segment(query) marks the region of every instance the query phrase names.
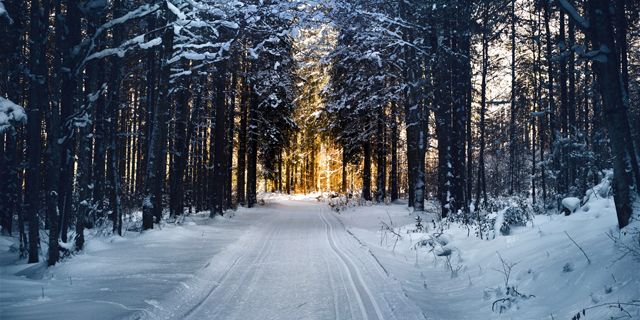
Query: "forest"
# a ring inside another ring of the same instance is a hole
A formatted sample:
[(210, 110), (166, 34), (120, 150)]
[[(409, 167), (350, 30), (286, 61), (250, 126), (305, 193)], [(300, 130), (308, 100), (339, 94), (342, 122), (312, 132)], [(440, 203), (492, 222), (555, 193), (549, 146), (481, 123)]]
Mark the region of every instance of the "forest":
[[(50, 267), (74, 250), (83, 250), (85, 229), (99, 229), (111, 234), (152, 229), (162, 221), (208, 210), (212, 218), (241, 206), (257, 206), (260, 192), (300, 193), (359, 199), (363, 203), (386, 203), (403, 200), (416, 211), (434, 210), (443, 218), (479, 221), (504, 198), (518, 199), (536, 213), (562, 211), (562, 199), (583, 196), (613, 169), (612, 187), (619, 229), (626, 227), (638, 205), (640, 125), (640, 3), (632, 0), (406, 0), (394, 1), (350, 0), (307, 1), (247, 0), (1, 0), (0, 5), (0, 218), (2, 233), (19, 237), (21, 255), (36, 263), (45, 256)], [(49, 241), (48, 252), (39, 254), (40, 241)], [(436, 207), (425, 206), (425, 201), (435, 201)]]

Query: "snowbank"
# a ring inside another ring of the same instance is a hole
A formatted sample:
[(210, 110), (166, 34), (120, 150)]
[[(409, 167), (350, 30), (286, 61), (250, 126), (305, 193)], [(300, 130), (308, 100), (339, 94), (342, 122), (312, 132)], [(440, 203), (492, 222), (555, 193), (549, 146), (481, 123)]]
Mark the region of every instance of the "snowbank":
[[(634, 243), (617, 231), (617, 222), (613, 199), (593, 196), (575, 215), (537, 215), (524, 227), (513, 227), (509, 235), (499, 236), (489, 240), (481, 240), (473, 235), (475, 231), (457, 223), (443, 229), (435, 215), (420, 214), (428, 232), (415, 232), (415, 215), (406, 206), (382, 205), (349, 209), (336, 214), (350, 231), (378, 260), (388, 273), (402, 283), (406, 293), (419, 304), (429, 319), (552, 319), (570, 319), (585, 309), (586, 319), (599, 319), (625, 317), (640, 318), (640, 276), (638, 272), (640, 262), (629, 255), (622, 258), (623, 252), (618, 249), (623, 244)], [(617, 245), (607, 234), (623, 239)], [(594, 191), (604, 193), (604, 186), (599, 185)], [(400, 238), (385, 227), (391, 225)], [(631, 304), (622, 306), (623, 310), (617, 307), (617, 302)], [(584, 250), (585, 254), (572, 241), (567, 234)], [(640, 227), (640, 221), (635, 221), (636, 228)]]
[[(9, 248), (17, 242), (17, 237), (0, 237), (0, 319), (125, 319), (151, 315), (162, 307), (156, 302), (176, 298), (174, 289), (190, 287), (203, 280), (195, 277), (216, 255), (247, 233), (247, 229), (259, 219), (246, 216), (245, 211), (239, 210), (234, 219), (222, 218), (208, 219), (208, 213), (188, 216), (181, 225), (167, 224), (161, 230), (157, 229), (142, 233), (128, 232), (123, 236), (94, 236), (88, 229), (85, 235), (87, 239), (83, 251), (49, 268), (45, 262), (30, 264)], [(43, 242), (42, 252), (47, 253), (47, 245)], [(49, 239), (43, 232), (42, 239)], [(39, 259), (44, 262), (45, 257)]]
[(567, 197), (562, 200), (562, 205), (572, 213), (574, 213), (580, 206), (580, 199), (575, 197)]

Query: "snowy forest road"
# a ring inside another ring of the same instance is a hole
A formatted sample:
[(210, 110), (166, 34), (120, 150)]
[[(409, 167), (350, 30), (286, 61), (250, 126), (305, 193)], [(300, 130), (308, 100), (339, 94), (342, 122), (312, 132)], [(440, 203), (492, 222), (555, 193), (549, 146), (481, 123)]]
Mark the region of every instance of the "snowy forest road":
[(246, 243), (234, 248), (242, 248), (228, 268), (212, 286), (202, 296), (191, 299), (189, 308), (183, 304), (180, 312), (170, 315), (190, 319), (401, 319), (425, 319), (421, 309), (406, 296), (399, 283), (393, 280), (378, 263), (373, 255), (348, 232), (337, 217), (323, 204), (306, 201), (288, 201), (269, 204), (273, 213), (257, 223), (250, 236), (239, 240)]

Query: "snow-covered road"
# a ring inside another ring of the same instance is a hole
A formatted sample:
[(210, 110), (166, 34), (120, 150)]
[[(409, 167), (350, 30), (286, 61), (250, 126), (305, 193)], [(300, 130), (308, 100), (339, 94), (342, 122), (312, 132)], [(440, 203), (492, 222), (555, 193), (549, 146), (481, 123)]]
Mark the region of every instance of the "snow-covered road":
[(182, 312), (168, 308), (170, 317), (184, 317), (188, 319), (405, 319), (424, 319), (422, 312), (405, 294), (399, 284), (391, 279), (377, 262), (374, 256), (346, 231), (343, 225), (325, 205), (306, 201), (289, 201), (270, 204), (273, 213), (261, 220), (248, 237), (238, 239), (237, 255), (232, 264), (211, 287), (205, 295), (192, 297), (186, 307), (181, 303)]

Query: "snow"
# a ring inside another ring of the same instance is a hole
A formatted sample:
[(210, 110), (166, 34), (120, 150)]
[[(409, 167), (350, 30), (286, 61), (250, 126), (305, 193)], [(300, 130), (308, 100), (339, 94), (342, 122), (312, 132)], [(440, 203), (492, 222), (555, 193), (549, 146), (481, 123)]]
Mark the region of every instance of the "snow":
[(6, 10), (6, 8), (4, 6), (3, 1), (0, 1), (0, 18), (4, 16), (8, 19), (9, 23), (9, 24), (13, 24), (13, 21)]
[[(509, 235), (487, 240), (477, 239), (464, 225), (452, 224), (446, 229), (433, 214), (420, 214), (425, 231), (415, 232), (416, 216), (401, 200), (395, 204), (348, 207), (338, 213), (312, 196), (262, 195), (264, 205), (250, 209), (242, 208), (210, 220), (207, 212), (187, 216), (179, 223), (166, 223), (143, 233), (129, 231), (123, 236), (100, 236), (88, 230), (83, 251), (49, 268), (42, 263), (30, 264), (17, 256), (15, 237), (0, 237), (0, 307), (3, 319), (89, 319), (98, 314), (105, 318), (182, 319), (546, 319), (569, 319), (585, 308), (588, 319), (615, 318), (625, 314), (616, 308), (594, 307), (606, 303), (629, 302), (640, 297), (640, 278), (637, 273), (638, 261), (622, 256), (606, 233), (616, 236), (617, 224), (612, 197), (595, 197), (605, 185), (598, 185), (580, 212), (570, 215), (538, 215), (525, 227), (513, 227)], [(492, 310), (494, 300), (514, 298), (503, 304), (502, 314)], [(507, 289), (501, 259), (512, 267)], [(640, 317), (640, 307), (627, 305), (623, 308), (633, 317)], [(586, 252), (591, 264), (569, 238), (567, 234)], [(426, 212), (434, 212), (438, 206), (426, 202)], [(640, 228), (640, 221), (633, 221), (630, 227)]]
[[(429, 319), (550, 319), (552, 313), (555, 319), (570, 319), (583, 309), (606, 303), (629, 302), (640, 297), (640, 278), (637, 273), (639, 261), (627, 257), (618, 261), (621, 255), (606, 233), (617, 234), (617, 223), (613, 199), (593, 197), (578, 215), (539, 215), (526, 227), (514, 227), (509, 235), (483, 241), (476, 238), (464, 226), (453, 224), (451, 228), (442, 231), (435, 215), (421, 215), (423, 223), (428, 229), (428, 233), (407, 233), (415, 228), (415, 214), (402, 205), (381, 205), (344, 210), (339, 215), (349, 231), (375, 255), (385, 269), (402, 283), (407, 294), (419, 304)], [(492, 311), (492, 302), (507, 297), (500, 256), (508, 263), (514, 263), (509, 284), (522, 294), (536, 296), (518, 300), (501, 313)], [(587, 319), (602, 319), (623, 316), (625, 312), (604, 306), (586, 310)], [(395, 245), (388, 233), (382, 242), (381, 222), (393, 221), (402, 237)], [(640, 316), (640, 306), (624, 307), (634, 318)], [(565, 231), (584, 249), (592, 262), (590, 265), (582, 252), (566, 235)], [(421, 246), (416, 244), (439, 238), (440, 244)], [(452, 252), (448, 257), (435, 255), (449, 250)], [(635, 228), (640, 227), (640, 222), (635, 220)]]
[(25, 123), (27, 122), (27, 117), (24, 109), (20, 106), (7, 99), (0, 97), (0, 134), (10, 129), (12, 126), (11, 122), (15, 121)]
[(573, 6), (574, 5), (570, 4), (567, 0), (558, 0), (558, 2), (572, 17), (581, 27), (585, 29), (589, 29), (589, 22), (581, 16)]
[(144, 43), (140, 43), (139, 46), (142, 49), (148, 49), (154, 46), (160, 45), (162, 43), (162, 39), (160, 37), (151, 40), (148, 42)]
[(176, 15), (179, 20), (186, 20), (186, 15), (182, 12), (174, 5), (169, 1), (167, 0), (167, 5), (170, 11)]
[(562, 200), (562, 205), (566, 208), (572, 213), (576, 211), (580, 206), (580, 199), (575, 197), (567, 197)]
[[(27, 264), (25, 259), (18, 259), (18, 252), (10, 252), (7, 247), (16, 242), (18, 238), (0, 237), (0, 308), (3, 319), (94, 319), (97, 313), (104, 318), (119, 319), (148, 314), (155, 308), (147, 302), (173, 299), (172, 291), (198, 281), (195, 277), (201, 269), (226, 247), (246, 234), (256, 215), (245, 217), (240, 211), (234, 219), (218, 218), (214, 220), (208, 219), (208, 212), (187, 217), (184, 225), (167, 224), (163, 228), (143, 233), (127, 232), (124, 237), (116, 236), (100, 237), (86, 233), (87, 241), (82, 252), (47, 269), (43, 263)], [(42, 252), (46, 252), (47, 246), (43, 244)], [(42, 299), (42, 289), (46, 300)]]

